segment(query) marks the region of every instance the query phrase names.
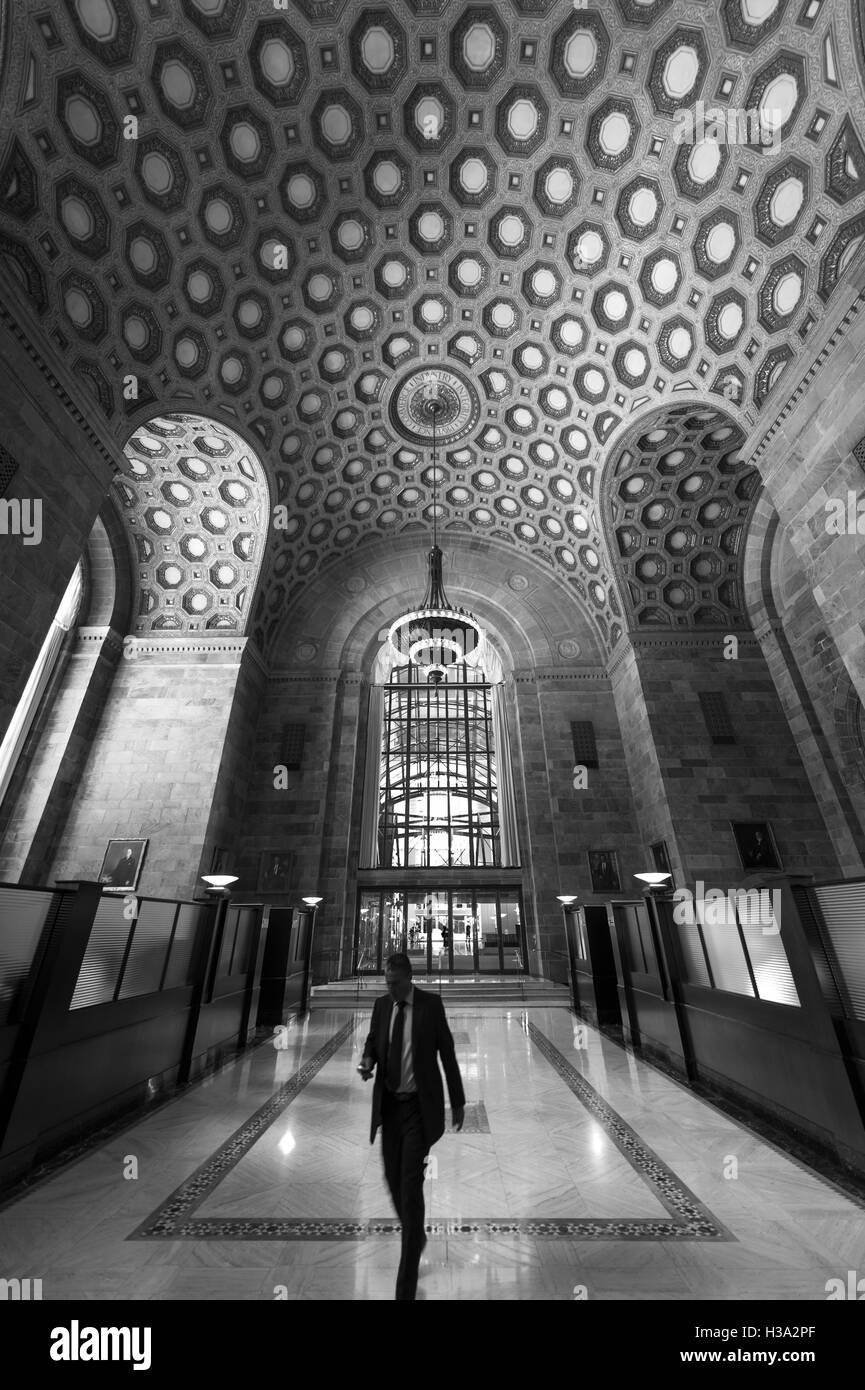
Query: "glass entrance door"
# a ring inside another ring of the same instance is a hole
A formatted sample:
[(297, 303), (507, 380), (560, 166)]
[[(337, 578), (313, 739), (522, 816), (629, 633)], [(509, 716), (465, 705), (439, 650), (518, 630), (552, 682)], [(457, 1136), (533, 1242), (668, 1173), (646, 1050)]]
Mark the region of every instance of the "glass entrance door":
[(475, 896), (477, 920), (478, 948), (478, 968), (480, 972), (499, 974), (502, 970), (500, 931), (497, 907), (497, 893), (493, 891), (479, 892)]
[(450, 933), (448, 890), (429, 890), (406, 893), (407, 949), (415, 973), (430, 973), (441, 969), (447, 970), (447, 955)]
[(477, 971), (477, 920), (474, 910), (473, 894), (467, 890), (464, 894), (454, 891), (452, 909), (451, 969), (453, 974), (469, 974)]
[(524, 973), (526, 965), (520, 889), (479, 889), (455, 887), (402, 890), (364, 890), (359, 893), (353, 973), (382, 973), (387, 956), (400, 950), (408, 953), (415, 974)]
[(364, 891), (360, 895), (355, 941), (354, 973), (380, 973), (381, 967), (380, 955), (382, 944), (381, 920), (382, 894), (378, 891)]

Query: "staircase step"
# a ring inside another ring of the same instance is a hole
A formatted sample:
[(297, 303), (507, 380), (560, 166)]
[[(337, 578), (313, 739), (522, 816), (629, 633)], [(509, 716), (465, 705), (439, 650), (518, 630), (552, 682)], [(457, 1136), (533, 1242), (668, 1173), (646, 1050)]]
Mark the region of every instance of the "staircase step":
[[(482, 979), (435, 977), (418, 977), (419, 987), (440, 994), (447, 1009), (457, 1010), (467, 1005), (473, 1008), (532, 1007), (571, 1007), (571, 996), (568, 986), (533, 977), (487, 977)], [(315, 986), (311, 989), (310, 1008), (371, 1008), (376, 998), (385, 992), (384, 978), (367, 976), (360, 980), (338, 980)]]

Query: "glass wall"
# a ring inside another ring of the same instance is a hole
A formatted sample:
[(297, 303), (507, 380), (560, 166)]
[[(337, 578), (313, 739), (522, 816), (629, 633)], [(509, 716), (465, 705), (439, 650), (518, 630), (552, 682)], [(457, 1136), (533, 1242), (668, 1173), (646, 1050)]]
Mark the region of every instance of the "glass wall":
[(397, 669), (384, 689), (383, 739), (379, 815), (379, 865), (386, 868), (399, 867), (448, 868), (496, 866), (501, 863), (496, 767), (490, 687), (480, 672), (460, 663), (448, 670), (448, 679), (438, 686), (419, 681), (420, 672), (412, 665)]
[(387, 956), (399, 950), (408, 952), (415, 974), (520, 973), (526, 969), (520, 889), (425, 888), (417, 890), (366, 889), (359, 892), (352, 973), (382, 973)]

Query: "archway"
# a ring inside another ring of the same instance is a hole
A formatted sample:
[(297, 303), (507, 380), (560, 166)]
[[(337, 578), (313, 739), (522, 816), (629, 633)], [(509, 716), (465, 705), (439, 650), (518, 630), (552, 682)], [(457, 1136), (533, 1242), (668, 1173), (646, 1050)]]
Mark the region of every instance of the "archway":
[(266, 474), (256, 454), (233, 429), (221, 422), (195, 414), (165, 414), (138, 425), (125, 445), (126, 471), (114, 484), (114, 495), (126, 523), (138, 578), (135, 634), (222, 632), (240, 634), (246, 632), (268, 532), (269, 496)]

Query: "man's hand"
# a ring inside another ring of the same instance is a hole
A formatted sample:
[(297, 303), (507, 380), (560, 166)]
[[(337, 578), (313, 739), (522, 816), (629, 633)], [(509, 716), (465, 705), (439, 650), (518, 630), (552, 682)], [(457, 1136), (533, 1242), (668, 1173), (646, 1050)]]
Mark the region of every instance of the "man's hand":
[(456, 1132), (461, 1131), (463, 1124), (465, 1111), (463, 1106), (452, 1107), (452, 1114), (454, 1129)]
[(372, 1058), (364, 1056), (361, 1061), (358, 1071), (362, 1078), (366, 1082), (372, 1078), (375, 1064)]

